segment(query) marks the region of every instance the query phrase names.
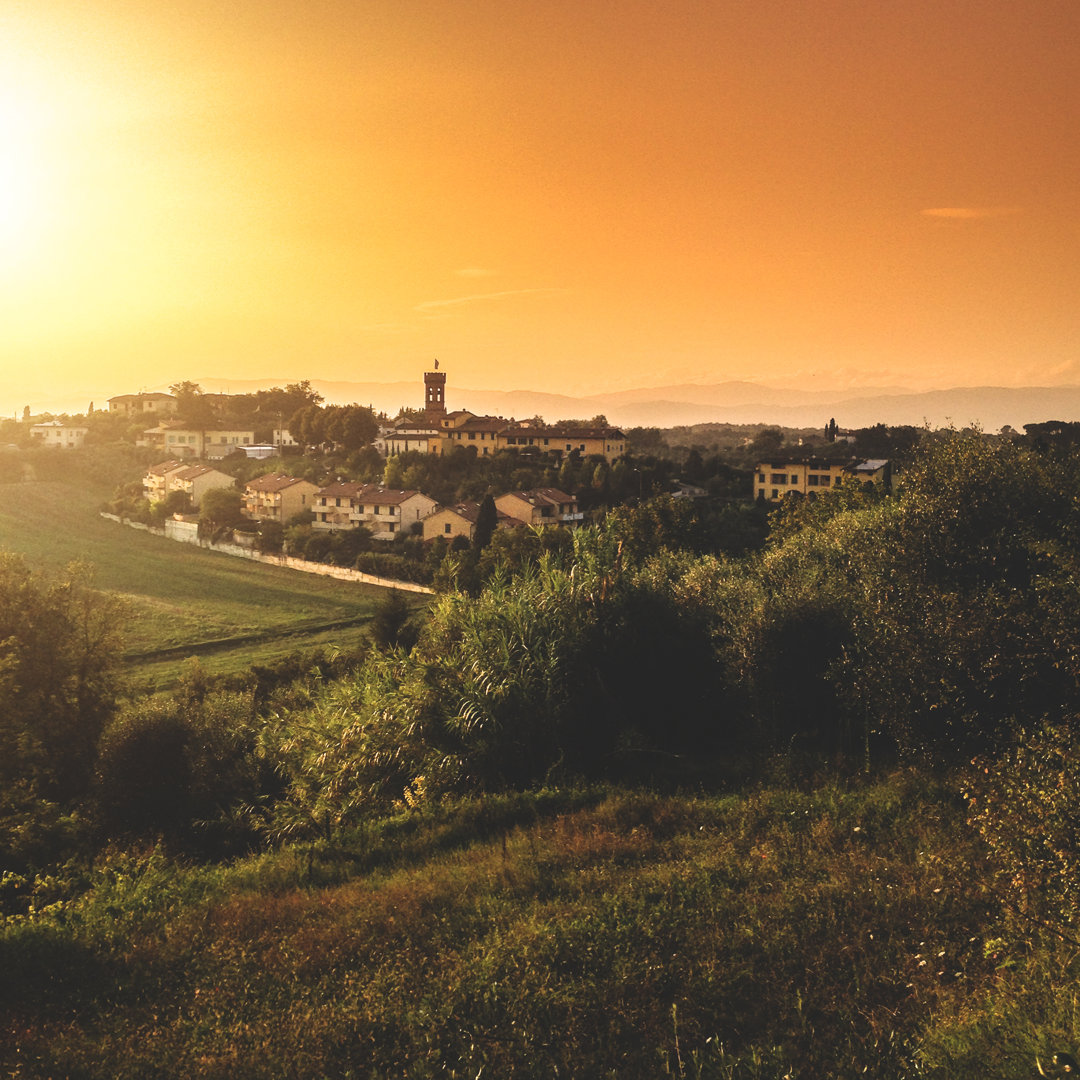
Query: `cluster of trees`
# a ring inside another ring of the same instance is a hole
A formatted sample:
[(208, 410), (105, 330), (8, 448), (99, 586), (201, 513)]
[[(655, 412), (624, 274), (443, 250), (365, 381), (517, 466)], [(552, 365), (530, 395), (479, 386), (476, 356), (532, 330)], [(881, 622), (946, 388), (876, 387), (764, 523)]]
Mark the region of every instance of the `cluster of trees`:
[(199, 384), (187, 380), (171, 385), (169, 390), (177, 400), (177, 418), (195, 428), (203, 429), (220, 426), (228, 428), (250, 428), (254, 430), (256, 442), (271, 442), (274, 431), (287, 428), (289, 419), (302, 409), (316, 405), (324, 399), (311, 386), (308, 380), (247, 394), (221, 395), (204, 393)]
[(865, 458), (886, 458), (902, 465), (910, 461), (928, 430), (908, 425), (889, 426), (881, 423), (852, 431), (852, 441), (837, 438), (839, 430), (833, 419), (822, 429), (784, 429), (774, 425), (742, 425), (706, 423), (663, 430), (655, 428), (631, 428), (626, 432), (633, 446), (640, 451), (682, 460), (695, 451), (709, 462), (709, 455), (730, 467), (747, 471), (766, 458), (782, 455), (813, 456), (827, 460), (842, 461), (854, 456)]
[(317, 447), (328, 445), (348, 451), (355, 451), (371, 444), (378, 434), (379, 420), (371, 408), (354, 404), (342, 406), (321, 406), (316, 403), (309, 403), (296, 411), (288, 419), (287, 428), (294, 439), (303, 447)]
[(123, 619), (120, 599), (93, 590), (88, 568), (74, 564), (58, 579), (42, 579), (20, 556), (0, 552), (0, 866), (10, 870), (53, 850), (73, 808), (86, 798), (92, 785), (97, 744), (117, 702), (120, 631)]

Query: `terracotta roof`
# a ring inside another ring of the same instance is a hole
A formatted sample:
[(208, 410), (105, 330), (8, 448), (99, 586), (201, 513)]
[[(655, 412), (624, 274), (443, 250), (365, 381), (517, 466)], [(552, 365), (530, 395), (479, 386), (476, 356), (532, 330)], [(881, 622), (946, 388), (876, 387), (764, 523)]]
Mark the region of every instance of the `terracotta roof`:
[(534, 426), (520, 423), (508, 425), (505, 430), (505, 434), (517, 436), (528, 435), (552, 439), (569, 438), (589, 439), (596, 438), (605, 439), (626, 437), (620, 429), (612, 427), (565, 427), (557, 425)]
[(338, 482), (321, 487), (316, 494), (320, 496), (349, 497), (353, 497), (363, 490), (367, 485), (356, 482)]
[(479, 504), (475, 502), (464, 502), (452, 506), (440, 507), (438, 512), (443, 511), (449, 511), (463, 518), (473, 524), (476, 523), (479, 513)]
[(496, 432), (503, 431), (507, 425), (506, 421), (497, 417), (474, 417), (451, 429), (454, 432), (466, 432), (491, 431)]
[(281, 491), (298, 483), (305, 482), (302, 478), (294, 477), (281, 473), (265, 474), (248, 482), (246, 486), (248, 490), (272, 493)]
[(198, 464), (183, 469), (177, 473), (175, 479), (185, 481), (193, 480), (210, 473), (217, 473), (218, 475), (227, 476), (215, 469), (211, 466), (203, 464)]
[(178, 459), (172, 459), (150, 466), (147, 471), (148, 475), (157, 475), (162, 476), (177, 469), (188, 467), (187, 463)]
[(506, 495), (513, 496), (535, 505), (541, 503), (558, 504), (573, 503), (577, 501), (576, 497), (567, 494), (558, 489), (550, 488), (542, 488), (526, 491), (507, 492)]
[[(475, 525), (479, 515), (480, 504), (473, 501), (438, 508), (436, 512), (449, 511)], [(496, 519), (498, 523), (509, 526), (525, 524), (526, 523), (496, 508)]]
[(855, 462), (851, 459), (841, 461), (820, 459), (812, 456), (791, 456), (770, 460), (760, 461), (757, 468), (778, 468), (782, 469), (792, 466), (805, 466), (813, 469), (824, 470), (835, 467), (850, 468)]
[(342, 482), (326, 486), (316, 493), (321, 496), (346, 497), (354, 499), (358, 502), (382, 505), (396, 505), (402, 503), (415, 496), (420, 495), (429, 499), (423, 493), (412, 489), (407, 490), (389, 489), (373, 484), (361, 484), (353, 482)]

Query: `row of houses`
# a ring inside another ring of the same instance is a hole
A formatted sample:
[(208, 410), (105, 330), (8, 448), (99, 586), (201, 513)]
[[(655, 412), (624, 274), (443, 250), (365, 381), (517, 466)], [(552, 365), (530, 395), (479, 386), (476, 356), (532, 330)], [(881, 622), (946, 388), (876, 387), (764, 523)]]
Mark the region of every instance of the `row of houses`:
[[(244, 514), (252, 520), (285, 522), (304, 510), (313, 513), (313, 529), (331, 531), (367, 527), (375, 539), (390, 540), (400, 534), (413, 534), (420, 524), (424, 539), (473, 537), (480, 504), (471, 501), (444, 508), (423, 492), (352, 482), (337, 482), (322, 487), (304, 479), (276, 473), (252, 479), (243, 488)], [(509, 492), (495, 498), (499, 528), (512, 528), (523, 524), (575, 526), (585, 520), (575, 497), (552, 487), (526, 491)], [(149, 468), (142, 484), (148, 499), (161, 503), (174, 491), (184, 491), (196, 508), (207, 491), (216, 488), (235, 488), (235, 479), (205, 463), (193, 465), (181, 459), (168, 459)]]

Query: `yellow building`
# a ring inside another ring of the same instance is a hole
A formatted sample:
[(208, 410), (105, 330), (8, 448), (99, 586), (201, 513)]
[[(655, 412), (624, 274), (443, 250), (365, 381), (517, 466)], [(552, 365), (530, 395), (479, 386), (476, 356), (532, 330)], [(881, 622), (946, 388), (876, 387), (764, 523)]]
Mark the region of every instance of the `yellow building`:
[(756, 468), (754, 487), (755, 498), (778, 502), (791, 492), (803, 495), (816, 494), (841, 486), (845, 479), (853, 477), (863, 482), (881, 485), (887, 490), (891, 490), (891, 462), (881, 459), (841, 462), (829, 462), (811, 458), (759, 463)]
[(107, 399), (109, 414), (133, 417), (153, 416), (166, 416), (177, 412), (178, 400), (170, 394), (156, 392), (120, 395)]
[(418, 491), (390, 489), (377, 485), (352, 482), (340, 482), (319, 489), (315, 496), (313, 528), (333, 531), (357, 527), (363, 525), (370, 529), (374, 539), (393, 539), (395, 535), (412, 532), (413, 526), (421, 521), (437, 507), (434, 499)]
[(504, 426), (499, 435), (499, 448), (522, 450), (529, 447), (560, 457), (576, 452), (582, 457), (604, 457), (610, 464), (626, 453), (626, 436), (620, 429), (612, 427), (579, 427), (575, 426), (516, 424), (511, 423)]
[(495, 497), (496, 509), (523, 523), (534, 525), (562, 524), (571, 526), (582, 523), (585, 515), (579, 511), (576, 497), (554, 488), (543, 488), (508, 493)]
[(460, 411), (446, 415), (439, 434), (440, 447), (438, 452), (445, 454), (450, 450), (457, 447), (474, 447), (478, 456), (491, 456), (499, 447), (499, 435), (508, 423), (501, 418), (488, 416), (480, 417), (467, 412)]
[(399, 425), (382, 437), (388, 455), (415, 449), (435, 454), (445, 454), (455, 449), (472, 447), (478, 456), (490, 456), (503, 449), (549, 454), (558, 459), (575, 452), (582, 457), (602, 457), (610, 463), (623, 456), (627, 448), (626, 436), (620, 429), (609, 426), (592, 427), (557, 423), (549, 425), (513, 421), (499, 416), (480, 416), (465, 410), (447, 411), (445, 403), (446, 374), (437, 370), (424, 373), (425, 397), (425, 413), (423, 422)]
[(190, 463), (179, 459), (171, 459), (151, 466), (143, 479), (143, 489), (148, 500), (152, 502), (160, 502), (164, 500), (173, 488), (172, 479), (178, 473), (190, 467)]
[(316, 496), (319, 490), (318, 485), (303, 479), (277, 473), (254, 478), (245, 485), (244, 496), (244, 512), (247, 517), (258, 520), (271, 520), (283, 523), (304, 510), (314, 510)]
[[(470, 540), (473, 538), (481, 504), (474, 502), (465, 502), (451, 506), (439, 508), (425, 518), (423, 522), (423, 540), (428, 541), (440, 536), (450, 541), (460, 536)], [(516, 527), (525, 523), (501, 512), (497, 509), (497, 528), (508, 529)]]
[(182, 490), (190, 496), (192, 506), (197, 508), (207, 491), (219, 488), (235, 489), (236, 481), (232, 476), (222, 473), (208, 465), (198, 464), (189, 466), (174, 473), (170, 480), (171, 490)]

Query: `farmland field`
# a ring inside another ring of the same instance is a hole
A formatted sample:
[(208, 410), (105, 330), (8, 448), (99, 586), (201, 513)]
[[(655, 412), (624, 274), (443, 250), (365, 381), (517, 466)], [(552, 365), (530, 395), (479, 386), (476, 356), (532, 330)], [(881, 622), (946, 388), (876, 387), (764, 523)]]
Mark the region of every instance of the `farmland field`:
[(45, 481), (0, 484), (0, 549), (22, 553), (35, 568), (49, 572), (78, 559), (92, 565), (96, 587), (123, 595), (129, 605), (125, 647), (133, 669), (152, 686), (172, 683), (187, 657), (195, 655), (209, 672), (232, 671), (255, 662), (264, 663), (304, 648), (354, 647), (366, 633), (365, 626), (384, 588), (340, 581), (219, 554), (122, 526), (99, 516), (99, 507), (110, 492), (92, 485)]

